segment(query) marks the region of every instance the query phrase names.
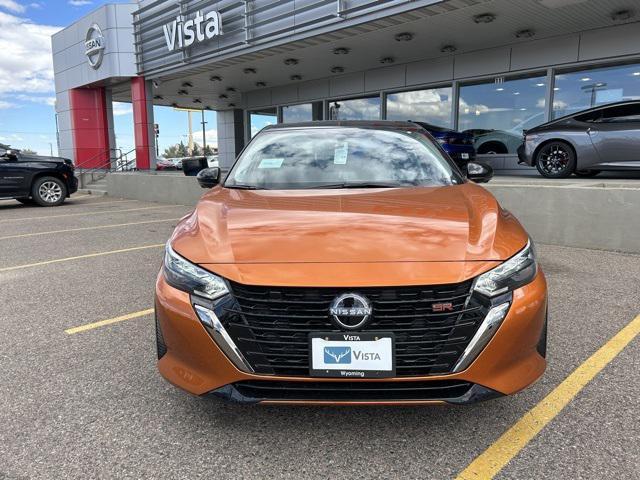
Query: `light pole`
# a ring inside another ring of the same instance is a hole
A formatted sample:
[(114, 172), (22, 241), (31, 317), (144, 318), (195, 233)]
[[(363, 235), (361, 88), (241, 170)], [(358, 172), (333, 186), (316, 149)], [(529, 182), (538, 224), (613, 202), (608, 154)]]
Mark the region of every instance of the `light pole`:
[(205, 125), (208, 123), (205, 120), (204, 108), (203, 110), (202, 108), (201, 113), (202, 135), (203, 135), (203, 156), (206, 148), (206, 146)]

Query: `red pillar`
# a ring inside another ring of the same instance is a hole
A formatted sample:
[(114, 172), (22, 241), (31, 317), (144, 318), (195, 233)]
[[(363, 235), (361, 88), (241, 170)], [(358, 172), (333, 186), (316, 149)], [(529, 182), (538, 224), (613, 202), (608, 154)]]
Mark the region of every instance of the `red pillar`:
[(92, 88), (77, 88), (69, 91), (74, 157), (76, 166), (83, 168), (108, 168), (110, 164), (110, 149), (105, 90), (102, 86)]
[(150, 133), (152, 126), (149, 121), (152, 117), (148, 110), (151, 104), (148, 98), (147, 91), (146, 82), (144, 77), (135, 77), (131, 79), (131, 94), (133, 111), (135, 143), (136, 151), (136, 167), (141, 170), (148, 170), (151, 165), (151, 150), (153, 146)]

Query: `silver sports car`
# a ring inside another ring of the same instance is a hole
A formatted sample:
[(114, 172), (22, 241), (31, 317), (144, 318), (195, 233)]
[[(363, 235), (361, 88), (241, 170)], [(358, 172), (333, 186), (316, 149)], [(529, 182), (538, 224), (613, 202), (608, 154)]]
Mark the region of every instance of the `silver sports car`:
[(596, 107), (553, 120), (524, 132), (524, 142), (518, 149), (519, 162), (536, 167), (541, 175), (548, 178), (565, 178), (574, 173), (580, 176), (593, 176), (604, 170), (640, 170), (640, 101), (626, 101)]

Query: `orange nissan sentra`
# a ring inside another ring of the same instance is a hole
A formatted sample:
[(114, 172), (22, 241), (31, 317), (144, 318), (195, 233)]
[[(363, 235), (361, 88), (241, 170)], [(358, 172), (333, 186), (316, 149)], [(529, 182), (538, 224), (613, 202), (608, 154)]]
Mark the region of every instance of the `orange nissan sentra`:
[(530, 238), (514, 216), (502, 209), (491, 194), (468, 180), (487, 181), (491, 174), (488, 167), (472, 163), (464, 175), (427, 132), (414, 123), (337, 121), (279, 125), (263, 129), (244, 150), (223, 182), (218, 169), (204, 169), (197, 178), (202, 186), (210, 189), (200, 200), (194, 212), (182, 219), (166, 246), (164, 262), (156, 283), (156, 313), (158, 368), (167, 380), (190, 393), (249, 403), (366, 404), (471, 403), (517, 392), (541, 377), (546, 365), (547, 286)]

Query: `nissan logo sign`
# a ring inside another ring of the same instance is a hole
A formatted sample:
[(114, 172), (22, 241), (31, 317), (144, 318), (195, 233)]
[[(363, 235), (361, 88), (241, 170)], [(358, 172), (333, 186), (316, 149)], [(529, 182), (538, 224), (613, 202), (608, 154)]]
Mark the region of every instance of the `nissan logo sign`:
[(330, 307), (329, 312), (334, 323), (339, 327), (348, 330), (354, 330), (362, 327), (366, 324), (372, 313), (372, 309), (370, 301), (363, 296), (353, 293), (347, 293), (339, 296), (334, 299)]
[(87, 31), (85, 41), (85, 56), (86, 54), (90, 66), (95, 69), (99, 68), (103, 60), (105, 47), (105, 39), (99, 26), (95, 23), (91, 25)]

